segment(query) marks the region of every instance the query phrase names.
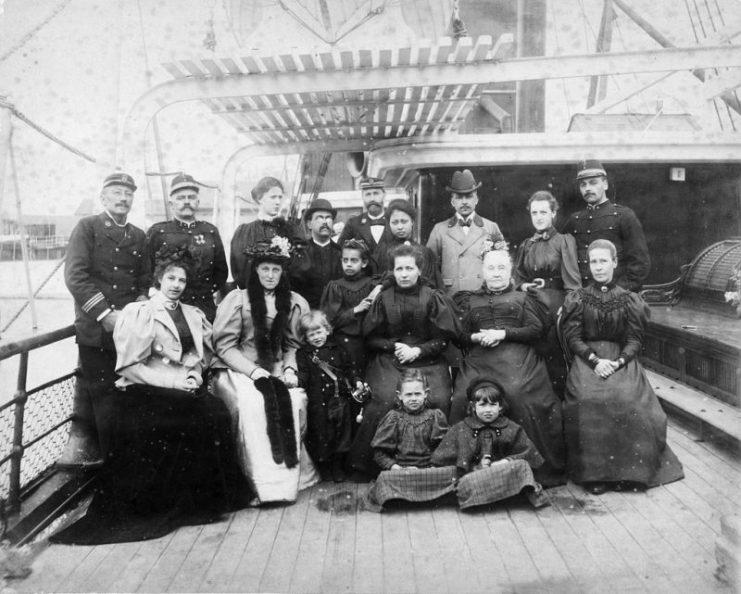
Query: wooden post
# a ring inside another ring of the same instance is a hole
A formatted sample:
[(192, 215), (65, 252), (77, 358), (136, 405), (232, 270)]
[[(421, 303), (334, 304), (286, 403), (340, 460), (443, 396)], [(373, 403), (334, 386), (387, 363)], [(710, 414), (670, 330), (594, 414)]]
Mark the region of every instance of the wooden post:
[[(604, 0), (603, 9), (599, 33), (595, 50), (598, 53), (608, 53), (611, 48), (613, 22), (615, 15), (612, 5), (612, 0)], [(592, 76), (590, 79), (590, 85), (587, 103), (587, 108), (593, 106), (598, 99), (600, 101), (605, 98), (607, 78), (604, 76)]]

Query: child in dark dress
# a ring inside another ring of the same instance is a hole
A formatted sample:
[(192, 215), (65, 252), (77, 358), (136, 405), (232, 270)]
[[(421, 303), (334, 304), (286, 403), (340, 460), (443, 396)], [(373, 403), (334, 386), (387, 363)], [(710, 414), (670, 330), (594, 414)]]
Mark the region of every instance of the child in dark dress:
[(455, 475), (454, 469), (432, 468), (431, 457), (434, 450), (440, 442), (448, 429), (447, 421), (442, 410), (429, 408), (429, 391), (425, 376), (419, 369), (412, 368), (402, 371), (397, 388), (398, 407), (388, 412), (381, 421), (371, 442), (375, 462), (383, 470), (370, 488), (367, 498), (367, 508), (373, 511), (380, 511), (384, 503), (392, 498), (417, 502), (434, 500), (452, 491)]
[(342, 483), (345, 479), (343, 468), (345, 455), (351, 446), (353, 417), (349, 402), (352, 390), (362, 388), (364, 384), (356, 374), (349, 356), (345, 349), (330, 338), (332, 328), (323, 312), (314, 310), (300, 318), (300, 331), (305, 343), (296, 353), (299, 386), (305, 389), (308, 398), (306, 448), (317, 466), (323, 479)]
[(431, 460), (434, 465), (449, 468), (454, 467), (459, 478), (456, 491), (459, 505), (462, 509), (494, 502), (524, 492), (534, 507), (549, 505), (548, 498), (533, 477), (532, 468), (540, 466), (544, 460), (521, 426), (504, 416), (507, 406), (502, 387), (494, 380), (484, 377), (476, 377), (467, 388), (470, 415), (451, 428), (433, 454)]

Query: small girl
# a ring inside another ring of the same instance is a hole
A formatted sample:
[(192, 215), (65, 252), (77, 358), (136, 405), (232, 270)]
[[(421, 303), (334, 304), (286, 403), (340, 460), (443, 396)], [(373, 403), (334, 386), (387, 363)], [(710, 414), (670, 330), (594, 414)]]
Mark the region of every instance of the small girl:
[(296, 356), (299, 386), (305, 389), (308, 398), (306, 448), (317, 466), (323, 479), (342, 483), (345, 479), (343, 468), (345, 455), (351, 446), (353, 417), (349, 405), (351, 386), (362, 389), (363, 383), (356, 375), (351, 360), (344, 348), (329, 338), (332, 328), (323, 312), (314, 309), (300, 319), (300, 332), (306, 344), (298, 349)]
[(448, 430), (447, 420), (441, 410), (429, 408), (429, 390), (425, 376), (419, 369), (411, 368), (402, 371), (397, 386), (397, 408), (388, 412), (381, 421), (371, 442), (375, 461), (382, 471), (368, 493), (368, 508), (376, 512), (389, 499), (400, 499), (417, 502), (434, 500), (451, 491), (455, 477), (454, 469), (432, 468), (431, 455)]
[(361, 331), (363, 317), (382, 288), (366, 274), (370, 259), (369, 249), (363, 240), (349, 239), (342, 244), (342, 261), (343, 277), (329, 282), (324, 291), (319, 308), (325, 312), (330, 323), (334, 329), (334, 337), (348, 352), (357, 372), (363, 374), (367, 363), (367, 354)]
[(532, 470), (542, 464), (544, 460), (521, 427), (503, 415), (507, 407), (502, 386), (494, 380), (479, 376), (472, 381), (467, 390), (469, 405), (469, 416), (452, 427), (432, 456), (432, 464), (444, 467), (454, 466), (459, 477), (456, 492), (459, 504), (462, 509), (494, 502), (517, 494), (524, 490), (531, 504), (536, 508), (550, 504), (540, 484), (535, 481)]

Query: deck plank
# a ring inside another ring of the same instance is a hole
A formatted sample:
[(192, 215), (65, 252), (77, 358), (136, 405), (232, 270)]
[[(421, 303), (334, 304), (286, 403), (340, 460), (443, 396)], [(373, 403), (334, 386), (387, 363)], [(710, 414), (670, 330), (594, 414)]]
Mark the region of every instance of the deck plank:
[[(352, 590), (357, 594), (371, 594), (383, 591), (383, 578), (384, 566), (383, 562), (384, 546), (381, 514), (367, 511), (358, 511), (356, 518), (356, 535), (354, 549), (355, 562), (353, 571)], [(364, 497), (370, 487), (366, 484), (357, 485), (358, 498)]]
[(142, 542), (136, 552), (122, 570), (117, 577), (109, 586), (108, 592), (132, 592), (137, 591), (151, 570), (165, 552), (176, 534), (172, 533), (161, 538)]
[(475, 570), (480, 559), (479, 552), (476, 546), (469, 548), (465, 532), (460, 520), (465, 514), (460, 512), (451, 505), (440, 505), (435, 508), (432, 515), (441, 555), (438, 561), (443, 568), (448, 592), (477, 592), (484, 591), (478, 574)]
[(325, 484), (321, 483), (307, 491), (301, 493), (301, 496), (309, 498), (306, 521), (302, 533), (296, 537), (299, 541), (299, 553), (292, 571), (291, 580), (291, 592), (299, 594), (320, 592), (322, 587), (322, 573), (330, 522), (330, 514), (318, 510), (318, 502), (329, 493)]
[(440, 547), (433, 517), (435, 510), (434, 505), (428, 504), (420, 509), (414, 509), (410, 506), (406, 513), (408, 524), (409, 536), (411, 544), (412, 562), (415, 578), (415, 591), (421, 594), (432, 594), (448, 592), (446, 576), (442, 562), (443, 552)]
[(105, 559), (114, 549), (114, 545), (110, 544), (92, 546), (90, 552), (60, 584), (59, 589), (66, 592), (84, 592), (85, 583), (88, 579), (97, 569)]
[(352, 593), (353, 576), (355, 559), (356, 522), (356, 516), (358, 512), (355, 508), (357, 490), (355, 485), (342, 484), (337, 486), (333, 494), (338, 500), (339, 505), (346, 504), (352, 506), (353, 510), (326, 511), (330, 516), (330, 523), (327, 538), (327, 544), (322, 571), (322, 592), (341, 593)]
[(404, 594), (416, 592), (416, 580), (411, 539), (409, 530), (407, 512), (403, 510), (394, 510), (390, 513), (385, 512), (381, 514), (383, 542), (383, 591)]
[(80, 591), (87, 592), (94, 592), (107, 591), (111, 590), (111, 586), (119, 577), (126, 567), (137, 554), (142, 545), (141, 541), (131, 543), (122, 543), (115, 546), (111, 545), (109, 552), (93, 571), (81, 581), (80, 587)]
[[(482, 591), (487, 592), (501, 592), (510, 590), (512, 582), (505, 561), (505, 556), (509, 554), (505, 549), (498, 536), (492, 534), (486, 520), (487, 511), (460, 513), (459, 518), (465, 541), (465, 545), (474, 561), (473, 566), (473, 571), (476, 575)], [(485, 563), (480, 561), (486, 559)]]
[(202, 530), (204, 526), (186, 526), (178, 529), (165, 550), (153, 566), (144, 580), (139, 586), (138, 591), (145, 592), (163, 592), (167, 591), (171, 582), (175, 579), (183, 564), (188, 554)]
[(53, 544), (46, 548), (34, 561), (31, 566), (32, 572), (25, 580), (13, 582), (13, 588), (21, 592), (56, 591), (61, 591), (60, 585), (65, 581), (93, 550), (95, 547), (69, 546)]
[(243, 557), (244, 551), (254, 528), (259, 511), (255, 509), (247, 509), (233, 514), (222, 541), (219, 545), (210, 565), (201, 578), (199, 582), (193, 582), (193, 592), (219, 592), (229, 590), (232, 578)]

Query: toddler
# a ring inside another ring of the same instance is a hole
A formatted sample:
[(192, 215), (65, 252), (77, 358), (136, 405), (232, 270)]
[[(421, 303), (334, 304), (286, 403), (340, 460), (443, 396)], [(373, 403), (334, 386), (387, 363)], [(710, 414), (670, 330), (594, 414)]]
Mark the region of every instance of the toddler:
[(323, 480), (344, 481), (344, 458), (350, 447), (353, 420), (349, 404), (352, 390), (363, 387), (363, 383), (356, 375), (350, 358), (343, 347), (330, 338), (332, 328), (323, 312), (314, 310), (301, 318), (299, 329), (305, 343), (296, 353), (299, 386), (305, 389), (308, 398), (306, 448), (318, 467)]
[(470, 415), (452, 427), (432, 456), (433, 464), (444, 467), (454, 466), (459, 477), (456, 492), (459, 504), (462, 509), (494, 502), (524, 492), (535, 508), (549, 505), (548, 498), (533, 477), (532, 468), (540, 466), (544, 460), (521, 427), (504, 415), (506, 404), (502, 387), (494, 380), (478, 376), (470, 384), (467, 390)]

